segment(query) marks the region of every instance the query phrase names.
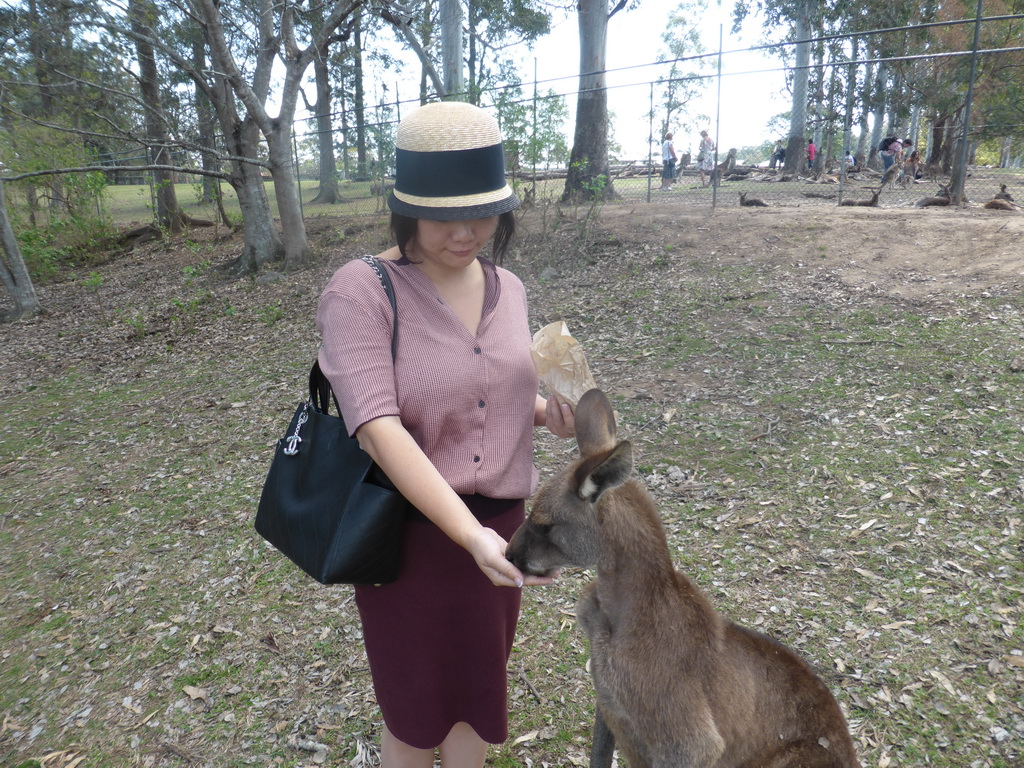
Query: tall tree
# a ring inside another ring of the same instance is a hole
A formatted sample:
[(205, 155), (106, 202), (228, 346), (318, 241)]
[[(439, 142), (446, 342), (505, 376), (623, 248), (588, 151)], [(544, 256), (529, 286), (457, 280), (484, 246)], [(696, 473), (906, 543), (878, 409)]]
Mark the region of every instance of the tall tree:
[(738, 30), (750, 12), (756, 9), (765, 15), (769, 29), (790, 25), (791, 35), (794, 45), (794, 61), (792, 75), (792, 102), (784, 168), (787, 173), (792, 173), (805, 166), (807, 135), (808, 86), (811, 45), (809, 38), (814, 13), (825, 13), (828, 3), (815, 0), (736, 0), (733, 13), (734, 30)]
[(577, 0), (577, 11), (580, 46), (580, 69), (573, 145), (562, 200), (566, 201), (601, 198), (608, 199), (616, 196), (609, 170), (608, 147), (608, 116), (606, 82), (606, 56), (608, 20), (627, 5), (627, 0), (618, 0), (609, 11), (608, 0)]
[(494, 63), (500, 68), (502, 64), (497, 60), (501, 50), (524, 43), (529, 44), (550, 31), (550, 15), (536, 7), (531, 0), (467, 0), (468, 49), (466, 58), (468, 95), (471, 102), (479, 105), (484, 88), (495, 84)]
[[(703, 88), (704, 80), (698, 76), (711, 63), (708, 58), (695, 58), (705, 51), (696, 21), (707, 11), (707, 0), (688, 0), (678, 4), (668, 17), (665, 28), (661, 36), (665, 48), (658, 53), (657, 60), (671, 62), (667, 75), (659, 78), (658, 82), (661, 92), (658, 136), (662, 136), (671, 129), (677, 133), (690, 132), (691, 126), (678, 124), (677, 114), (682, 115), (686, 104), (697, 96)], [(687, 68), (684, 72), (684, 62)]]
[(445, 93), (451, 97), (465, 98), (465, 91), (463, 61), (463, 10), (460, 0), (438, 0), (440, 15), (442, 72)]
[[(129, 0), (128, 15), (134, 36), (139, 72), (139, 87), (144, 108), (144, 127), (151, 164), (169, 168), (172, 164), (167, 120), (161, 103), (160, 80), (155, 51), (151, 42), (153, 38), (152, 25), (156, 17), (156, 6), (149, 0)], [(184, 229), (184, 218), (178, 204), (172, 171), (161, 168), (153, 171), (158, 224), (172, 233), (178, 233)]]
[[(306, 105), (315, 117), (316, 144), (318, 149), (319, 185), (317, 194), (312, 203), (333, 204), (341, 201), (338, 183), (338, 176), (334, 144), (334, 134), (332, 121), (333, 89), (330, 74), (330, 43), (347, 41), (362, 9), (356, 8), (346, 23), (346, 27), (341, 33), (324, 40), (313, 61), (316, 102), (311, 106), (307, 100)], [(312, 30), (320, 29), (324, 22), (323, 5), (318, 2), (310, 5), (309, 14)]]
[[(254, 5), (233, 5), (217, 0), (169, 0), (177, 3), (182, 17), (201, 23), (209, 49), (211, 66), (209, 71), (195, 71), (189, 59), (159, 39), (150, 41), (178, 67), (189, 74), (196, 86), (209, 98), (216, 111), (231, 162), (230, 180), (242, 207), (246, 243), (237, 268), (249, 273), (268, 261), (283, 256), (286, 268), (296, 268), (306, 263), (311, 254), (295, 184), (296, 179), (292, 154), (292, 127), (300, 87), (308, 67), (328, 39), (362, 0), (336, 0), (330, 4), (322, 28), (313, 32), (305, 48), (300, 45), (297, 32), (297, 7), (290, 2), (278, 5), (269, 0), (257, 0)], [(261, 166), (271, 173), (281, 224), (281, 237), (275, 230), (263, 185)], [(283, 63), (283, 75), (277, 93), (278, 115), (271, 115), (267, 108), (276, 78), (275, 62)], [(238, 32), (248, 27), (256, 31), (252, 39), (239, 40)], [(267, 159), (260, 158), (260, 135), (266, 142)]]

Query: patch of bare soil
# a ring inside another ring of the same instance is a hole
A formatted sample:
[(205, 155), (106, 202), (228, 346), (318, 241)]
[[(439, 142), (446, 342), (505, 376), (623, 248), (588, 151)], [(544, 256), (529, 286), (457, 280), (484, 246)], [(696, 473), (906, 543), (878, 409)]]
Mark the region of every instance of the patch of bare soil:
[(907, 299), (934, 299), (984, 291), (1002, 292), (1018, 289), (1024, 282), (1024, 218), (1020, 212), (991, 211), (976, 207), (965, 209), (935, 208), (917, 210), (873, 208), (773, 208), (763, 209), (723, 208), (705, 216), (671, 205), (633, 206), (609, 206), (602, 211), (601, 226), (624, 240), (671, 247), (684, 252), (695, 250), (726, 264), (758, 261), (804, 276), (830, 274), (853, 289)]

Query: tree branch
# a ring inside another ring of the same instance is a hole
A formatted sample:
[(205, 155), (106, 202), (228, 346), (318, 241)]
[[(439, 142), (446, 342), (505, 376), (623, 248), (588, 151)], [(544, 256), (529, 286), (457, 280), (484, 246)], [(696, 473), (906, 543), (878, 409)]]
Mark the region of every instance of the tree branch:
[[(164, 170), (222, 179), (230, 181), (230, 175), (224, 172), (212, 171), (199, 168), (193, 168), (170, 165), (141, 165), (137, 166), (87, 166), (72, 168), (64, 168), (29, 172), (7, 176), (0, 176), (0, 182), (13, 182), (29, 178), (48, 176), (98, 172), (130, 172)], [(240, 159), (261, 167), (267, 167), (266, 163), (256, 162), (246, 159)]]

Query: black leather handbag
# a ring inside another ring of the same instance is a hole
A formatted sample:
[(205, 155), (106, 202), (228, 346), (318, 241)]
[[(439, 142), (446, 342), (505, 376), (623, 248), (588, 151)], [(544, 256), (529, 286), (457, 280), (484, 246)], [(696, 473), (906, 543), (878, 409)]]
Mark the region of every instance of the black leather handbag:
[[(383, 472), (347, 431), (342, 417), (330, 415), (328, 406), (334, 397), (329, 382), (315, 361), (309, 376), (309, 399), (298, 406), (284, 437), (280, 438), (262, 492), (255, 521), (256, 531), (315, 580), (323, 584), (383, 584), (394, 580), (399, 573), (402, 536), (408, 504)], [(393, 287), (386, 270), (370, 257), (363, 257), (377, 272), (391, 303), (393, 314), (392, 359), (397, 351), (397, 309)]]

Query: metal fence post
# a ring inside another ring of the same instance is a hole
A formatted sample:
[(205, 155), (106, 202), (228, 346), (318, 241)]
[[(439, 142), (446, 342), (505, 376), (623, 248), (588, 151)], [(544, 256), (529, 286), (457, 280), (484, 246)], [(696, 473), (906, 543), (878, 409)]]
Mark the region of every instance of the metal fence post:
[(654, 111), (654, 82), (649, 82), (649, 104), (650, 108), (649, 115), (648, 167), (647, 176), (647, 203), (650, 203), (652, 199), (653, 171), (654, 166), (653, 159), (654, 134), (653, 133)]
[(855, 35), (851, 40), (851, 57), (848, 66), (848, 84), (845, 105), (844, 123), (843, 146), (844, 156), (840, 159), (841, 165), (838, 200), (841, 205), (844, 196), (847, 176), (847, 165), (844, 154), (848, 151), (852, 153), (851, 143), (852, 135), (852, 120), (853, 102), (856, 79), (856, 61), (859, 48), (858, 42), (859, 38)]
[(722, 73), (723, 24), (719, 24), (719, 42), (717, 60), (717, 85), (714, 150), (713, 151), (713, 165), (711, 182), (712, 184), (712, 210), (716, 209), (717, 199), (717, 193), (719, 184), (718, 173), (718, 159), (719, 155), (718, 148), (720, 132), (721, 93)]
[(960, 171), (955, 190), (953, 190), (954, 199), (961, 208), (964, 204), (964, 191), (967, 175), (967, 159), (973, 89), (975, 80), (982, 12), (982, 0), (978, 0), (971, 57), (969, 79), (963, 123), (963, 131), (961, 143), (959, 163)]

